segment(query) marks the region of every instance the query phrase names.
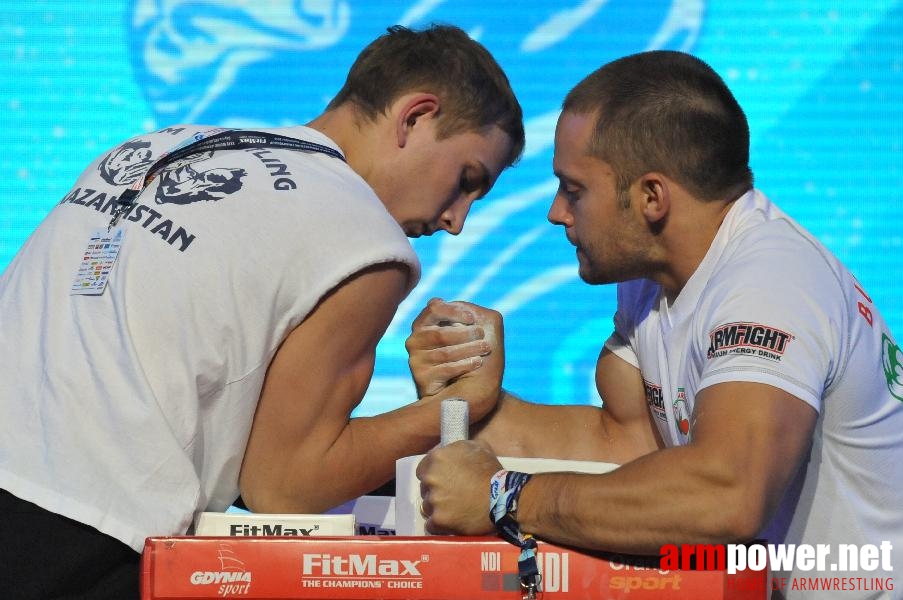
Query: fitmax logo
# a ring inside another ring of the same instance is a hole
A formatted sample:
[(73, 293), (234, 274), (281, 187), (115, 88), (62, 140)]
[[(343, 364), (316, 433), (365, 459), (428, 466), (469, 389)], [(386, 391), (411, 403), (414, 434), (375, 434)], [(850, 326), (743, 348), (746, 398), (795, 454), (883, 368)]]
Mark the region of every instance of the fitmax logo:
[(269, 524), (256, 525), (240, 524), (230, 524), (229, 533), (230, 536), (256, 536), (260, 535), (267, 536), (311, 536), (313, 532), (319, 530), (319, 524), (310, 529), (284, 527), (280, 524), (269, 525)]
[(418, 568), (423, 559), (415, 561), (387, 559), (380, 559), (374, 554), (361, 555), (357, 554), (350, 554), (346, 556), (335, 556), (328, 554), (304, 554), (302, 572), (303, 576), (403, 576), (418, 577), (422, 576)]

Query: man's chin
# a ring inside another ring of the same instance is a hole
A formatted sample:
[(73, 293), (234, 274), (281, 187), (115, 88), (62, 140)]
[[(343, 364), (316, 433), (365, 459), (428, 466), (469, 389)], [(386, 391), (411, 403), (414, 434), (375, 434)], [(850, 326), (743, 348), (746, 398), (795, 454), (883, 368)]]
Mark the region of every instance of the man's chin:
[(593, 270), (588, 267), (582, 262), (578, 270), (578, 274), (582, 281), (590, 285), (601, 285), (615, 282), (615, 279), (611, 277)]
[(578, 262), (578, 274), (582, 281), (591, 285), (596, 285), (596, 276), (583, 251), (578, 248), (576, 251)]
[(412, 238), (418, 238), (424, 236), (430, 236), (433, 232), (423, 225), (407, 224), (409, 225), (403, 225), (402, 228), (407, 237)]
[(602, 283), (595, 278), (590, 275), (586, 274), (581, 270), (579, 273), (581, 280), (585, 283), (591, 285), (597, 285)]

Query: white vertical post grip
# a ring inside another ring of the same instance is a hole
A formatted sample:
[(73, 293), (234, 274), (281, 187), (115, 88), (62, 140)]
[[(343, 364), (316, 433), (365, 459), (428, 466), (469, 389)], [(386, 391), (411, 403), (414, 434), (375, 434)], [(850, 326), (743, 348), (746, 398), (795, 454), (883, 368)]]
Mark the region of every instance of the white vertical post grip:
[(467, 402), (460, 398), (449, 398), (441, 401), (440, 445), (445, 446), (454, 442), (468, 439), (469, 429), (469, 406)]

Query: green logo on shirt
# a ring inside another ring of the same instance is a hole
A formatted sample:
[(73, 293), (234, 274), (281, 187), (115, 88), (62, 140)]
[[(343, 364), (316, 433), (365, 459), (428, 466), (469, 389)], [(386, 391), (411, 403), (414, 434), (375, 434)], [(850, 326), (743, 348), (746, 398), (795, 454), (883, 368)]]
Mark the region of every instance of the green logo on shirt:
[(883, 349), (882, 354), (882, 361), (885, 375), (890, 393), (899, 400), (903, 402), (903, 359), (903, 353), (900, 349), (887, 334), (882, 334)]

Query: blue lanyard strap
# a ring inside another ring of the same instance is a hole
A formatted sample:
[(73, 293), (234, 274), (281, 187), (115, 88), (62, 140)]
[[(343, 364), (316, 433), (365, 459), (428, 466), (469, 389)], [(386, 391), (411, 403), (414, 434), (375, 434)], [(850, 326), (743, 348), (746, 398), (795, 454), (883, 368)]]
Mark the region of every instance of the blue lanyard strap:
[(522, 533), (516, 518), (517, 506), (522, 489), (531, 478), (530, 474), (502, 469), (493, 475), (490, 481), (490, 507), (489, 516), (503, 539), (519, 547), (521, 551), (518, 560), (518, 572), (524, 599), (532, 599), (536, 597), (541, 580), (536, 557), (537, 544), (532, 535)]

